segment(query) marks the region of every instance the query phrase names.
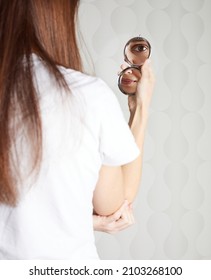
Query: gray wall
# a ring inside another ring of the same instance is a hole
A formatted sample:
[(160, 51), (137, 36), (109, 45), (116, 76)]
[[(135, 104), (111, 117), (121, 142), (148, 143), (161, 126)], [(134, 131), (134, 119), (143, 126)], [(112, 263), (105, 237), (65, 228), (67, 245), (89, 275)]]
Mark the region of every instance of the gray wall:
[[(128, 119), (127, 98), (119, 92), (116, 83), (119, 66), (123, 61), (123, 46), (129, 38), (140, 34), (152, 43), (152, 58), (156, 74), (156, 86), (151, 108), (145, 146), (143, 173), (140, 191), (134, 205), (136, 224), (129, 229), (115, 235), (96, 233), (96, 240), (99, 253), (102, 259), (211, 259), (211, 31), (211, 0), (81, 0), (80, 13), (80, 20), (81, 32), (88, 50), (85, 55), (87, 71), (95, 73), (106, 81), (113, 90), (118, 98), (126, 118)], [(93, 68), (89, 56), (95, 64)]]

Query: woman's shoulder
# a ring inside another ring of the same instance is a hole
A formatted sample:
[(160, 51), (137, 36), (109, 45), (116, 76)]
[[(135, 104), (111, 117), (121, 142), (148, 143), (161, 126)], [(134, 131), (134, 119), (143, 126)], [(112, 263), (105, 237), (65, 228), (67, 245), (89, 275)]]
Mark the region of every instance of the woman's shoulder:
[(86, 90), (90, 88), (91, 90), (101, 88), (99, 89), (105, 90), (109, 90), (109, 88), (105, 82), (100, 78), (99, 77), (88, 74), (78, 71), (75, 70), (62, 67), (60, 67), (61, 71), (65, 78), (69, 86), (74, 89), (81, 89), (85, 88)]
[[(108, 85), (99, 77), (88, 74), (68, 68), (61, 66), (57, 66), (64, 77), (69, 88), (73, 96), (78, 96), (82, 97), (88, 101), (97, 102), (102, 102), (105, 100), (110, 100), (115, 99), (115, 95)], [(53, 83), (51, 75), (48, 72), (46, 68), (43, 64), (41, 59), (33, 53), (33, 64), (34, 62), (36, 76), (40, 83), (39, 87), (42, 89), (49, 86), (52, 88), (55, 84)]]
[(78, 71), (72, 69), (62, 68), (61, 67), (61, 71), (64, 76), (69, 87), (72, 92), (77, 94), (81, 94), (85, 97), (94, 99), (99, 101), (99, 100), (103, 101), (103, 100), (115, 98), (115, 95), (108, 85), (100, 78), (96, 76), (94, 76)]

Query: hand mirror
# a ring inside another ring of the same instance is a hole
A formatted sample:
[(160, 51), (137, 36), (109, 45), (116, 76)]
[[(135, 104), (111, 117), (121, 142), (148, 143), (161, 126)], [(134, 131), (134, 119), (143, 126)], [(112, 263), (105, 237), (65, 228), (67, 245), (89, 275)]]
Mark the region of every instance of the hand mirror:
[(137, 82), (140, 80), (141, 76), (141, 67), (144, 63), (147, 58), (149, 58), (151, 51), (151, 46), (150, 44), (145, 38), (141, 37), (134, 37), (127, 42), (124, 48), (124, 59), (126, 63), (130, 65), (128, 67), (122, 71), (119, 75), (118, 84), (119, 89), (125, 94), (128, 95), (135, 94), (137, 89)]

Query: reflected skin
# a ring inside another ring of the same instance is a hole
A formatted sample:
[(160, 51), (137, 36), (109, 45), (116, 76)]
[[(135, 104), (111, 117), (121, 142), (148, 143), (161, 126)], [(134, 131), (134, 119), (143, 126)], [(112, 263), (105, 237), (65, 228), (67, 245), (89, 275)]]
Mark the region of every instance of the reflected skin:
[(140, 69), (133, 67), (129, 67), (125, 64), (124, 63), (121, 67), (122, 71), (123, 70), (120, 74), (119, 81), (119, 87), (121, 91), (125, 94), (131, 95), (136, 93), (137, 89), (137, 84), (141, 78), (141, 73)]
[(139, 65), (139, 66), (143, 64), (145, 60), (149, 57), (150, 53), (150, 48), (147, 42), (143, 41), (139, 40), (141, 41), (133, 41), (128, 44), (125, 49), (125, 55), (126, 61), (130, 63), (132, 65)]
[(124, 49), (124, 59), (127, 64), (123, 64), (121, 67), (122, 71), (119, 75), (118, 84), (119, 88), (124, 94), (129, 95), (135, 95), (137, 91), (138, 83), (140, 81), (141, 77), (141, 68), (145, 62), (149, 57), (151, 52), (151, 46), (149, 42), (145, 38), (141, 37), (134, 37), (127, 42)]

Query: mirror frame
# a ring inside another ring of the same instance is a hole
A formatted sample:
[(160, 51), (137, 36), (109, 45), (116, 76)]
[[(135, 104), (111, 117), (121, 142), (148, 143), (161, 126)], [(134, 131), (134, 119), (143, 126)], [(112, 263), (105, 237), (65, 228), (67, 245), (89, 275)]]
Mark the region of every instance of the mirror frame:
[(137, 94), (135, 93), (137, 92), (131, 93), (129, 93), (123, 90), (123, 88), (121, 86), (121, 79), (125, 72), (126, 72), (131, 69), (133, 69), (138, 70), (141, 74), (141, 68), (137, 66), (133, 66), (135, 65), (131, 66), (130, 66), (121, 71), (118, 78), (118, 85), (119, 89), (122, 93), (126, 95), (131, 95), (129, 96)]

